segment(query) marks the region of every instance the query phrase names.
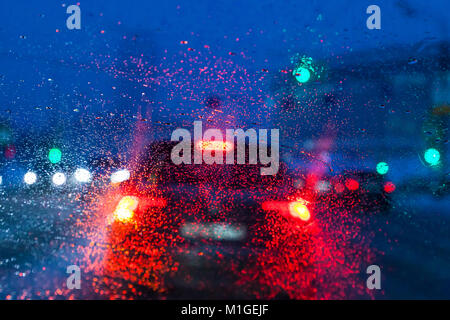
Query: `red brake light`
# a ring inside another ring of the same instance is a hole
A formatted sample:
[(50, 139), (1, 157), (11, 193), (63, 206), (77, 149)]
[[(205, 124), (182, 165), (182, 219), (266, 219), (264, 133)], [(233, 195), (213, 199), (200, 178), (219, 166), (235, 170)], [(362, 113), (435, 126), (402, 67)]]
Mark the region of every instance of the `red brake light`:
[(354, 179), (350, 179), (352, 178), (345, 180), (345, 185), (350, 191), (354, 191), (358, 189), (359, 187), (359, 182)]
[(309, 221), (311, 217), (311, 214), (307, 206), (309, 202), (300, 198), (295, 201), (266, 201), (262, 203), (262, 209), (266, 211), (275, 211), (286, 217), (291, 217), (305, 221)]
[(395, 191), (396, 187), (394, 183), (392, 182), (386, 182), (384, 185), (384, 191), (387, 193), (391, 193)]
[(137, 209), (139, 202), (137, 198), (132, 196), (124, 196), (120, 201), (116, 207), (116, 208), (114, 212), (114, 220), (116, 220), (122, 222), (128, 222), (132, 220), (134, 216), (134, 211)]
[(233, 150), (233, 144), (227, 141), (209, 141), (199, 140), (197, 144), (197, 148), (201, 150), (215, 151), (219, 151), (221, 150), (227, 152)]
[(289, 211), (292, 217), (297, 218), (298, 218), (304, 221), (308, 221), (309, 220), (311, 216), (309, 210), (305, 204), (303, 202), (299, 201), (294, 201), (289, 204)]

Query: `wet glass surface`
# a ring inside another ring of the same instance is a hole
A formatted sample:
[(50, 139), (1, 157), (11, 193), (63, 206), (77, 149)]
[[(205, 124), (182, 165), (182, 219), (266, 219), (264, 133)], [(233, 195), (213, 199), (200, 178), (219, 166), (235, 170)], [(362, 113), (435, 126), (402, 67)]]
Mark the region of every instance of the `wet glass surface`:
[(98, 0), (93, 3), (2, 1), (0, 10), (0, 299), (367, 299), (450, 298), (450, 218), (449, 125), (450, 104), (449, 5), (444, 1), (427, 2), (412, 0), (380, 1), (371, 9), (368, 2), (342, 1), (136, 1), (130, 2)]

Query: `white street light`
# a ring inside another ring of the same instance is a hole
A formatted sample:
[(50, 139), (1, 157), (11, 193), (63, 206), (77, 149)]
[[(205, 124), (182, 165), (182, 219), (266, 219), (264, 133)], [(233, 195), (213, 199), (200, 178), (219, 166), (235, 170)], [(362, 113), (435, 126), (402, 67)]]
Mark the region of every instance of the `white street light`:
[(59, 186), (63, 185), (66, 181), (66, 177), (64, 173), (60, 172), (56, 172), (53, 176), (52, 178), (52, 182), (57, 186)]
[(24, 181), (27, 185), (31, 185), (35, 183), (37, 180), (37, 176), (35, 172), (29, 171), (24, 176)]
[(75, 179), (79, 182), (82, 183), (86, 183), (90, 182), (92, 178), (92, 174), (87, 170), (82, 168), (79, 168), (75, 171), (74, 175)]

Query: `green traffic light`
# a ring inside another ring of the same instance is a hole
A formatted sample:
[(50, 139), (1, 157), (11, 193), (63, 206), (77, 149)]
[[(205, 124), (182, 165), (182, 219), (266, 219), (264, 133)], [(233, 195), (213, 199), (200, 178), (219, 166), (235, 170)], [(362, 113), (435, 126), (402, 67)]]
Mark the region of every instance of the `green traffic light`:
[(296, 79), (296, 80), (301, 83), (305, 83), (310, 80), (311, 75), (309, 70), (303, 67), (299, 67), (295, 69), (294, 69), (292, 74)]
[(49, 152), (48, 157), (51, 163), (55, 164), (60, 162), (62, 157), (62, 151), (56, 148), (51, 148)]
[(438, 164), (440, 160), (440, 153), (437, 149), (433, 148), (430, 148), (426, 150), (424, 154), (424, 158), (427, 163), (433, 166)]
[(387, 173), (389, 169), (389, 168), (388, 164), (385, 162), (379, 162), (376, 166), (376, 171), (381, 175), (383, 175)]

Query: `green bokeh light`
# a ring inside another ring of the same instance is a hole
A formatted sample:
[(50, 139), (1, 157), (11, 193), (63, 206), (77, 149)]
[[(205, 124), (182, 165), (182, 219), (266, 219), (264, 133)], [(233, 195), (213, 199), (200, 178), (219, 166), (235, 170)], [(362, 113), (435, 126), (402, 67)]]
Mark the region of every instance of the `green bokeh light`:
[(389, 171), (389, 167), (387, 163), (385, 162), (379, 162), (376, 166), (376, 170), (379, 174), (383, 175), (387, 173)]
[(430, 148), (426, 150), (424, 154), (424, 158), (426, 162), (433, 166), (438, 164), (440, 160), (440, 152), (436, 149), (434, 148)]
[(299, 67), (293, 70), (293, 75), (299, 83), (305, 83), (310, 80), (311, 75), (309, 70), (303, 67)]
[(48, 157), (50, 161), (50, 162), (55, 164), (60, 162), (62, 157), (62, 151), (56, 148), (51, 148), (49, 152)]

